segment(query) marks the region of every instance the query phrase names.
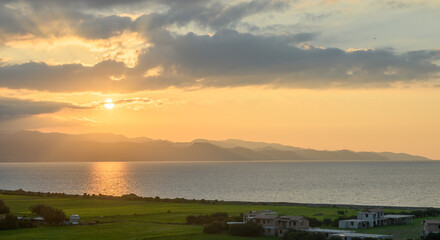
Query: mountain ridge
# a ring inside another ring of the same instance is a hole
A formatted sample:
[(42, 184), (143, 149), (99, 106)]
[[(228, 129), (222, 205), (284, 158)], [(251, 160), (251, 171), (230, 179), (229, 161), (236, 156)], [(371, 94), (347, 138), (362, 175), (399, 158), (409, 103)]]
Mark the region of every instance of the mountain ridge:
[(431, 160), (425, 157), (402, 153), (380, 152), (357, 152), (349, 150), (339, 150), (335, 151), (308, 149), (273, 143), (256, 142), (233, 139), (220, 141), (203, 139), (196, 139), (190, 142), (173, 142), (166, 140), (154, 140), (150, 138), (129, 138), (122, 135), (107, 133), (74, 134), (56, 133), (44, 133), (36, 131), (23, 131), (18, 133), (0, 134), (0, 162), (31, 162), (48, 161), (52, 162), (71, 161), (179, 161), (238, 161), (261, 160), (355, 160), (366, 161), (370, 160), (383, 161), (423, 161)]

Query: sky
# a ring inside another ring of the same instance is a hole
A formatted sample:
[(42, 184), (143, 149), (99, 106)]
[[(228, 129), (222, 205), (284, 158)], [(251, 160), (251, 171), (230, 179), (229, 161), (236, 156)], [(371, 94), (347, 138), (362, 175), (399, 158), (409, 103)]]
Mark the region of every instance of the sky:
[(405, 152), (440, 160), (440, 13), (440, 2), (435, 0), (289, 0), (76, 0), (0, 0), (0, 133), (27, 130), (72, 133), (111, 132), (132, 137), (140, 136), (175, 141), (190, 141), (197, 138), (221, 140), (231, 138), (255, 141), (273, 142), (313, 149)]

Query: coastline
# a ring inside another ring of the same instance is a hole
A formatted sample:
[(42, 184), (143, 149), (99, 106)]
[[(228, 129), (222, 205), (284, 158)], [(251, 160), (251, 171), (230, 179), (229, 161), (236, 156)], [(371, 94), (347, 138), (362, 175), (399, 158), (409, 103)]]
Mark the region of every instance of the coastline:
[(339, 204), (313, 203), (278, 202), (268, 202), (246, 201), (209, 200), (204, 199), (166, 198), (160, 198), (160, 196), (150, 197), (136, 195), (132, 193), (120, 196), (116, 196), (99, 194), (86, 195), (50, 192), (40, 192), (26, 191), (21, 189), (15, 190), (0, 189), (0, 194), (7, 195), (17, 195), (43, 197), (53, 197), (89, 199), (110, 200), (126, 200), (130, 201), (137, 200), (144, 201), (167, 202), (190, 203), (213, 204), (220, 204), (243, 205), (257, 205), (280, 206), (292, 206), (315, 207), (325, 207), (344, 208), (357, 209), (380, 208), (394, 210), (412, 210), (435, 209), (440, 210), (440, 208), (427, 206), (425, 207), (398, 206), (376, 205)]

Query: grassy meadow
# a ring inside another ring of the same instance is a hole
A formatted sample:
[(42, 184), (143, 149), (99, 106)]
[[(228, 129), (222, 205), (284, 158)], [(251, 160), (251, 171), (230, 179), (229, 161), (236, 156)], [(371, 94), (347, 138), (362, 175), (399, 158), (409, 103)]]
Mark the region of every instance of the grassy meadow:
[[(346, 210), (345, 216), (355, 215), (360, 209), (333, 207), (283, 206), (269, 205), (256, 205), (223, 203), (213, 204), (189, 203), (179, 203), (144, 201), (114, 200), (105, 200), (70, 198), (46, 197), (14, 195), (0, 195), (0, 196), (10, 208), (12, 213), (17, 216), (30, 216), (29, 207), (39, 203), (61, 209), (69, 216), (73, 214), (80, 214), (81, 221), (88, 222), (99, 221), (99, 224), (93, 225), (67, 226), (58, 227), (46, 226), (40, 226), (36, 228), (0, 231), (0, 239), (125, 239), (205, 239), (209, 240), (224, 239), (256, 239), (252, 238), (235, 237), (224, 234), (207, 235), (202, 232), (202, 226), (188, 225), (184, 221), (187, 215), (205, 215), (217, 212), (228, 212), (230, 216), (237, 216), (246, 211), (269, 209), (276, 211), (280, 214), (293, 215), (302, 215), (316, 218), (320, 220), (327, 218), (333, 219), (339, 216), (337, 211)], [(389, 226), (360, 230), (367, 233), (392, 234), (399, 239), (416, 239), (422, 228), (420, 222), (424, 219), (416, 219), (413, 224), (400, 226)], [(276, 238), (264, 237), (258, 239), (280, 239)]]

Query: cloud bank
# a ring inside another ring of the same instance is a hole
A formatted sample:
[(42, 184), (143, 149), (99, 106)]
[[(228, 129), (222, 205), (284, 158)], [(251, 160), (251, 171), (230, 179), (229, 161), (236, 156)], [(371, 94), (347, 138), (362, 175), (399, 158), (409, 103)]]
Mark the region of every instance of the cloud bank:
[(271, 33), (258, 33), (258, 26), (252, 33), (240, 31), (238, 25), (248, 18), (259, 14), (278, 13), (290, 8), (295, 1), (273, 0), (227, 1), (192, 0), (188, 1), (172, 0), (139, 0), (121, 1), (115, 0), (67, 1), (44, 0), (40, 1), (20, 0), (16, 1), (0, 0), (0, 45), (23, 39), (48, 39), (72, 36), (89, 40), (110, 38), (128, 32), (138, 33), (145, 40), (145, 47), (138, 51), (137, 62), (134, 66), (127, 66), (117, 58), (105, 60), (93, 66), (86, 66), (80, 63), (55, 65), (44, 62), (30, 62), (14, 64), (0, 63), (0, 87), (15, 89), (29, 89), (59, 92), (99, 91), (106, 92), (128, 92), (175, 87), (183, 88), (230, 87), (256, 85), (270, 85), (278, 87), (304, 88), (353, 87), (387, 87), (395, 83), (412, 83), (438, 80), (440, 73), (439, 61), (440, 50), (430, 50), (399, 52), (389, 49), (375, 49), (347, 50), (311, 44), (320, 34), (315, 32), (298, 32), (293, 34)]
[(8, 98), (0, 97), (0, 121), (5, 120), (13, 119), (35, 115), (57, 112), (64, 108), (81, 109), (85, 107), (77, 106), (67, 103), (56, 102), (46, 101), (40, 101), (24, 100), (13, 98)]

